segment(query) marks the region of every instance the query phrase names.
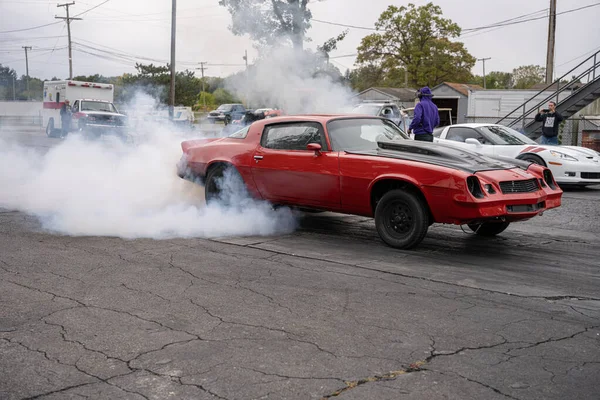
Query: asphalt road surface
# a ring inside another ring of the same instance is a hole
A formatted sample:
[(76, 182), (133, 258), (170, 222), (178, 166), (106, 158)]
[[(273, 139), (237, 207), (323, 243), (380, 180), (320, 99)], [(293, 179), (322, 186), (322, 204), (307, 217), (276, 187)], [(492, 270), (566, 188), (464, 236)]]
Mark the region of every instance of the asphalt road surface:
[[(35, 217), (9, 210), (0, 210), (0, 399), (9, 399), (379, 399), (600, 399), (600, 187), (565, 192), (562, 206), (528, 222), (514, 224), (498, 238), (484, 240), (453, 226), (433, 226), (420, 248), (403, 252), (386, 247), (378, 238), (371, 219), (325, 213), (304, 216), (299, 230), (286, 236), (206, 239), (128, 240), (111, 237), (67, 237), (44, 232)], [(39, 131), (22, 129), (12, 136), (27, 146), (51, 147), (60, 141), (44, 138)]]

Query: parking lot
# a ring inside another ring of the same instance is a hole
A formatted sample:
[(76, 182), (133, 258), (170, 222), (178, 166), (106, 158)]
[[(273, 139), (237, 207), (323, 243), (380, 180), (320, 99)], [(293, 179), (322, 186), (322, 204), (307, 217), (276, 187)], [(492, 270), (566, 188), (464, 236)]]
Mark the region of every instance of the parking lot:
[[(455, 226), (433, 226), (420, 247), (410, 251), (397, 251), (382, 244), (371, 219), (330, 213), (304, 215), (297, 230), (287, 235), (251, 237), (129, 239), (107, 236), (65, 236), (45, 231), (35, 216), (0, 208), (0, 355), (0, 399), (45, 399), (85, 398), (104, 399), (471, 399), (599, 399), (600, 375), (600, 187), (565, 191), (562, 206), (530, 221), (513, 224), (496, 239), (480, 238)], [(40, 130), (21, 128), (3, 132), (2, 137), (32, 148), (50, 149), (62, 141), (46, 138)]]

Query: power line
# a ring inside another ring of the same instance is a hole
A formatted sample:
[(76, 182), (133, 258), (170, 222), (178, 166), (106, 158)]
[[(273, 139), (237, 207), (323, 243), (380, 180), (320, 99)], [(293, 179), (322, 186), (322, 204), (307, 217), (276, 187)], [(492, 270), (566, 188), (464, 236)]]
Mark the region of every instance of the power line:
[(7, 31), (0, 31), (0, 34), (12, 33), (17, 32), (27, 31), (37, 29), (48, 26), (55, 25), (60, 23), (62, 22), (52, 22), (54, 23), (50, 23), (33, 27), (20, 29), (13, 30)]
[(75, 17), (77, 17), (79, 16), (87, 13), (105, 4), (111, 0), (106, 0), (101, 3), (87, 10), (75, 15)]
[[(55, 22), (41, 25), (28, 28), (19, 29), (6, 31), (0, 31), (0, 34), (12, 33), (17, 32), (27, 31), (41, 28), (53, 25), (59, 24), (62, 22), (58, 21), (60, 22)], [(99, 7), (109, 1), (109, 0), (104, 1), (104, 2), (78, 14), (75, 17), (82, 15), (94, 9)]]
[[(538, 20), (547, 18), (547, 16), (546, 15), (539, 17), (535, 17), (518, 21), (509, 22), (503, 23), (501, 22), (486, 26), (479, 27), (475, 28), (463, 29), (463, 31), (473, 32), (476, 31), (490, 28), (499, 27), (509, 26), (523, 23)], [(573, 9), (568, 10), (555, 14), (556, 16), (570, 13), (593, 7), (599, 6), (600, 2)]]
[(317, 22), (330, 25), (345, 27), (351, 28), (358, 29), (373, 31), (379, 31), (378, 29), (374, 28), (352, 25), (344, 24), (328, 21), (321, 20), (312, 18), (311, 21)]

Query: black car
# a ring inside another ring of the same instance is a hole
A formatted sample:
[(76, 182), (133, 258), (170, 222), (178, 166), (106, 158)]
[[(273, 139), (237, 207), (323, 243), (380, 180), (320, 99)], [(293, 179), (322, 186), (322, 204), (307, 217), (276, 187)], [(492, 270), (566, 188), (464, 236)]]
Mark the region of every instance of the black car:
[(208, 121), (212, 123), (217, 122), (215, 121), (223, 122), (227, 125), (228, 124), (235, 120), (241, 119), (246, 113), (245, 107), (241, 104), (223, 104), (215, 110), (210, 112), (207, 117)]

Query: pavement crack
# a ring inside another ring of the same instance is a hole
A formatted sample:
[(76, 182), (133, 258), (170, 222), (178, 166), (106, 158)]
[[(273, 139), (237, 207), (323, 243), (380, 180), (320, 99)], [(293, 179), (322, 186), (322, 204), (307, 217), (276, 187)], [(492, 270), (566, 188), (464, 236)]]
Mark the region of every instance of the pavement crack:
[(263, 371), (255, 368), (247, 367), (238, 367), (242, 369), (255, 372), (265, 376), (270, 376), (277, 377), (285, 379), (311, 380), (331, 380), (342, 381), (344, 380), (334, 377), (321, 377), (299, 376), (287, 375)]
[[(451, 372), (452, 374), (461, 378), (469, 382), (477, 384), (491, 390), (496, 393), (510, 399), (516, 400), (520, 400), (520, 399), (511, 395), (505, 393), (496, 388), (482, 382), (467, 377), (455, 372)], [(443, 375), (447, 373), (439, 372)]]
[[(551, 300), (576, 299), (583, 300), (600, 301), (600, 298), (590, 297), (584, 297), (571, 295), (555, 296), (534, 296), (524, 295), (492, 289), (475, 287), (468, 285), (461, 284), (453, 282), (449, 282), (438, 279), (416, 276), (403, 273), (379, 269), (358, 264), (346, 263), (333, 260), (324, 260), (320, 258), (304, 255), (294, 254), (270, 249), (266, 249), (250, 245), (230, 244), (234, 246), (244, 247), (296, 258), (323, 262), (350, 267), (373, 272), (377, 272), (388, 275), (429, 282), (443, 285), (456, 287), (488, 293), (493, 293), (505, 295), (518, 298)], [(396, 282), (399, 284), (412, 287), (406, 283)], [(299, 268), (288, 263), (290, 267)], [(336, 271), (330, 271), (333, 273), (339, 273)]]
[(150, 291), (146, 291), (137, 289), (130, 287), (126, 284), (125, 283), (121, 283), (120, 287), (121, 286), (131, 291), (139, 293), (148, 294), (159, 298), (165, 301), (170, 302), (171, 300), (164, 297), (160, 295)]
[[(529, 344), (525, 346), (512, 348), (507, 353), (512, 352), (516, 350), (521, 350), (533, 348), (544, 344), (558, 342), (575, 338), (577, 336), (584, 334), (593, 329), (600, 328), (600, 324), (595, 326), (587, 327), (580, 331), (576, 332), (571, 335), (558, 338), (549, 338), (544, 340)], [(508, 355), (510, 354), (505, 354)]]
[(410, 364), (408, 368), (389, 372), (385, 374), (380, 375), (376, 375), (361, 379), (352, 381), (348, 381), (344, 380), (346, 386), (330, 394), (323, 396), (320, 400), (324, 400), (339, 396), (340, 395), (359, 386), (367, 383), (387, 381), (394, 380), (399, 376), (408, 374), (413, 372), (417, 372), (422, 370), (422, 366), (426, 363), (423, 361), (411, 364)]
[(66, 387), (56, 390), (40, 394), (34, 396), (28, 397), (21, 399), (22, 400), (32, 400), (65, 392), (70, 390), (79, 388), (95, 384), (98, 382), (91, 382), (89, 383), (79, 384)]
[[(222, 323), (249, 327), (259, 329), (263, 329), (274, 332), (281, 333), (285, 335), (287, 339), (301, 343), (312, 345), (320, 351), (330, 355), (334, 357), (334, 358), (338, 358), (338, 356), (332, 352), (323, 348), (315, 343), (297, 338), (294, 334), (287, 331), (283, 329), (277, 328), (240, 322), (235, 321), (227, 320), (217, 315), (212, 313), (204, 306), (196, 302), (192, 299), (189, 299), (191, 303), (205, 311), (208, 315), (218, 320)], [(225, 340), (231, 340), (230, 338)], [(212, 340), (215, 341), (220, 341), (218, 340)]]

